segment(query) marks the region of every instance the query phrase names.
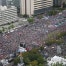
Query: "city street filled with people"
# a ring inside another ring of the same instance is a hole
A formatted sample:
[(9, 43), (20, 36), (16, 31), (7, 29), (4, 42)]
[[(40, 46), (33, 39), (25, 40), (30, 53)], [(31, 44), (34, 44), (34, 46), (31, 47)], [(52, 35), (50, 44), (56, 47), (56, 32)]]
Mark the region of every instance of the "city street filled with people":
[(58, 30), (59, 31), (66, 31), (66, 10), (62, 11), (64, 12), (58, 14), (54, 16), (44, 16), (43, 14), (43, 18), (39, 19), (36, 17), (34, 19), (34, 23), (32, 24), (28, 24), (15, 29), (14, 30), (13, 32), (9, 32), (1, 33), (0, 36), (0, 59), (3, 58), (12, 53), (17, 52), (18, 48), (20, 44), (24, 44), (26, 49), (29, 50), (30, 50), (34, 47), (42, 46), (42, 45), (46, 43), (44, 43), (45, 41), (44, 40), (48, 38), (48, 34), (52, 33), (53, 32)]

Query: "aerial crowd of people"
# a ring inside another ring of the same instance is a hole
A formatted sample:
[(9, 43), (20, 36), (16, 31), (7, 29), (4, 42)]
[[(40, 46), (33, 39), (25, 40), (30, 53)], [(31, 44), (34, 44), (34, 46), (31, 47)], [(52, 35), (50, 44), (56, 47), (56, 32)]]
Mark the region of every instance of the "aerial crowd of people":
[(52, 32), (59, 30), (60, 31), (66, 31), (66, 11), (64, 10), (63, 12), (58, 14), (54, 16), (43, 16), (43, 18), (39, 19), (36, 17), (34, 19), (34, 23), (32, 24), (27, 25), (23, 26), (20, 27), (16, 29), (12, 32), (0, 34), (0, 58), (3, 58), (8, 55), (12, 53), (17, 52), (18, 48), (20, 44), (25, 44), (25, 48), (28, 50), (31, 50), (33, 46), (34, 47), (42, 46), (43, 43), (44, 45), (44, 41), (48, 36), (47, 35)]

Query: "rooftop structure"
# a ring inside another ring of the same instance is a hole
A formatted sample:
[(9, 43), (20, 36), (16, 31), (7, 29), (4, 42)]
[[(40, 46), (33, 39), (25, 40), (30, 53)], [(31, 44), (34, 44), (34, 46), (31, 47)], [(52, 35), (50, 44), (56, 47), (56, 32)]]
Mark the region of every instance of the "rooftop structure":
[(0, 11), (2, 11), (7, 10), (7, 6), (0, 6)]

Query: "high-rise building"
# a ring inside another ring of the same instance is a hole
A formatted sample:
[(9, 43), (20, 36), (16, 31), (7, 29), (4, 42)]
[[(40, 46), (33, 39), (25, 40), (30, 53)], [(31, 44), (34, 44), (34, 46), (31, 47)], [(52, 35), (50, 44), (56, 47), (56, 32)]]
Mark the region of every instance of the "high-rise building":
[(4, 6), (5, 4), (6, 6), (6, 0), (0, 0), (0, 5)]
[(5, 6), (13, 6), (17, 7), (17, 11), (19, 14), (20, 10), (20, 0), (0, 0), (0, 5)]
[(13, 6), (17, 7), (17, 11), (19, 14), (20, 10), (20, 0), (6, 0), (6, 5), (9, 6)]
[(20, 0), (0, 0), (0, 5), (4, 6), (8, 5), (12, 5), (18, 7), (19, 9), (20, 5)]
[(2, 0), (2, 4), (3, 6), (6, 5), (6, 0)]
[(4, 6), (8, 5), (10, 0), (0, 0), (0, 4), (3, 6)]
[(20, 0), (20, 13), (23, 14), (31, 15), (36, 14), (43, 13), (44, 12), (53, 6), (53, 0)]
[(53, 5), (56, 6), (61, 6), (62, 0), (53, 0)]
[(17, 16), (17, 10), (15, 6), (11, 6), (9, 9), (7, 6), (0, 6), (0, 25), (10, 23), (13, 21), (14, 23), (17, 19), (18, 21)]

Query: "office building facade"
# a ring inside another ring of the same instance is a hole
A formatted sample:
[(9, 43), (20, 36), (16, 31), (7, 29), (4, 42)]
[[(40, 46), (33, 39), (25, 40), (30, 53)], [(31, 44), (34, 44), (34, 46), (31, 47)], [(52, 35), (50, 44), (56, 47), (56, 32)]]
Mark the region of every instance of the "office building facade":
[(15, 6), (10, 6), (12, 7), (8, 8), (5, 6), (0, 6), (0, 25), (7, 24), (8, 23), (15, 22), (17, 19), (17, 10)]
[(53, 0), (53, 5), (56, 6), (61, 6), (61, 4), (62, 0)]
[(53, 0), (20, 0), (20, 13), (23, 14), (31, 15), (36, 14), (42, 13), (46, 11), (47, 9), (48, 11), (50, 7), (51, 8), (53, 5)]
[(53, 0), (53, 5), (55, 6), (59, 6), (63, 5), (64, 2), (66, 5), (66, 0)]
[(0, 5), (4, 6), (11, 5), (9, 6), (14, 6), (19, 8), (20, 6), (20, 0), (0, 0)]
[(0, 5), (4, 6), (5, 4), (6, 6), (6, 0), (0, 0)]

